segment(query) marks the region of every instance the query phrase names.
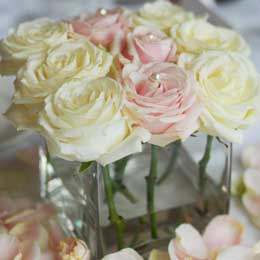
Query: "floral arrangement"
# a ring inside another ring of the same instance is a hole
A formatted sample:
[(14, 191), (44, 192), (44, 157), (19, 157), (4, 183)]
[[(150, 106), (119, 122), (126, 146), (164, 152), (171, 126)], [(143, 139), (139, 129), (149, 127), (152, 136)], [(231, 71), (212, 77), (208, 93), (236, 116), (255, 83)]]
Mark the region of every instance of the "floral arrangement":
[[(199, 164), (201, 191), (205, 189), (205, 174), (212, 144), (213, 136), (231, 142), (242, 142), (241, 129), (246, 128), (256, 120), (258, 113), (260, 77), (250, 58), (250, 48), (242, 37), (233, 30), (216, 26), (208, 22), (206, 16), (201, 17), (163, 0), (159, 0), (153, 3), (147, 3), (141, 9), (134, 11), (118, 8), (110, 10), (100, 9), (93, 13), (82, 13), (78, 17), (68, 18), (62, 21), (55, 21), (48, 18), (42, 18), (20, 24), (16, 29), (10, 30), (9, 34), (0, 42), (0, 75), (15, 75), (15, 91), (12, 102), (5, 115), (19, 130), (32, 129), (46, 138), (50, 154), (70, 161), (82, 162), (80, 169), (85, 170), (94, 160), (103, 166), (104, 182), (110, 219), (115, 228), (119, 248), (123, 248), (122, 220), (116, 211), (113, 200), (113, 191), (109, 171), (109, 164), (141, 151), (144, 143), (151, 143), (151, 167), (147, 182), (147, 207), (151, 225), (151, 238), (157, 238), (156, 223), (154, 212), (154, 189), (157, 172), (156, 146), (164, 147), (174, 142), (183, 141), (198, 131), (208, 134), (205, 153)], [(209, 259), (207, 246), (201, 244), (204, 254), (194, 255), (174, 242), (169, 246), (174, 249), (177, 255), (172, 254), (173, 249), (169, 251), (172, 259), (183, 259), (188, 258)], [(128, 255), (127, 251), (122, 251), (118, 257), (104, 259), (123, 259), (120, 255)], [(181, 235), (187, 231), (185, 227), (180, 229)], [(132, 259), (143, 259), (137, 256)]]
[(250, 49), (242, 37), (235, 31), (210, 24), (205, 17), (198, 17), (166, 1), (160, 0), (154, 3), (145, 4), (139, 11), (131, 11), (119, 8), (110, 10), (100, 9), (94, 14), (83, 13), (78, 17), (61, 21), (54, 21), (48, 18), (42, 18), (20, 24), (17, 29), (10, 31), (6, 38), (2, 39), (0, 45), (0, 74), (5, 75), (15, 74), (15, 91), (11, 105), (5, 114), (19, 130), (26, 129), (34, 129), (47, 138), (49, 152), (67, 160), (76, 160), (81, 162), (96, 161), (105, 165), (142, 150), (142, 143), (148, 142), (155, 145), (164, 146), (179, 139), (184, 140), (196, 131), (201, 131), (213, 136), (217, 136), (233, 142), (240, 142), (242, 137), (239, 129), (247, 127), (255, 120), (259, 93), (259, 76), (249, 57)]

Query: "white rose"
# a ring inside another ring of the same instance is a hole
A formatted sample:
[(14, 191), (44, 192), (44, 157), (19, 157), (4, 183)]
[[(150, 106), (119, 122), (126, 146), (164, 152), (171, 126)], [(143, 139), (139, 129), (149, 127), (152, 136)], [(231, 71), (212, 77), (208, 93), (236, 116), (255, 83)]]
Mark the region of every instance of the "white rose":
[(248, 126), (255, 121), (259, 98), (259, 75), (256, 71), (255, 67), (249, 59), (243, 55), (234, 52), (208, 51), (196, 57), (191, 55), (185, 54), (180, 55), (179, 61), (179, 65), (183, 66), (187, 69), (193, 71), (196, 79), (199, 83), (201, 87), (201, 99), (204, 104), (205, 108), (200, 118), (201, 122), (201, 130), (210, 135), (221, 137), (232, 142), (241, 142), (242, 136), (239, 130)]
[(93, 80), (105, 76), (108, 72), (112, 63), (112, 56), (108, 53), (98, 48), (85, 38), (81, 37), (82, 38), (75, 38), (54, 47), (47, 52), (32, 56), (28, 60), (25, 66), (23, 66), (19, 71), (15, 83), (16, 91), (14, 97), (14, 103), (19, 104), (30, 104), (39, 103), (43, 101), (45, 97), (57, 90), (63, 83), (73, 78), (88, 80)]
[(236, 32), (232, 30), (220, 27), (215, 26), (203, 19), (196, 19), (188, 21), (181, 24), (174, 25), (171, 30), (171, 35), (176, 42), (178, 47), (178, 52), (185, 52), (195, 54), (199, 54), (204, 51), (211, 50), (215, 50), (232, 51), (239, 52), (246, 55), (250, 55), (250, 48), (242, 37)]
[(122, 112), (124, 101), (125, 103), (124, 91), (117, 82), (109, 78), (102, 78), (94, 81), (84, 82), (81, 80), (73, 80), (64, 84), (56, 93), (47, 97), (45, 103), (45, 109), (40, 115), (39, 122), (43, 129), (41, 133), (47, 137), (49, 150), (52, 154), (67, 160), (74, 160), (84, 162), (95, 160), (104, 165), (112, 162), (136, 152), (140, 152), (142, 147), (141, 141), (147, 141), (150, 137), (146, 130), (139, 128), (133, 130), (129, 125), (127, 119)]
[(70, 24), (66, 22), (57, 22), (48, 18), (42, 18), (20, 24), (16, 30), (11, 30), (6, 38), (2, 39), (0, 43), (0, 74), (10, 74), (15, 73), (18, 69), (31, 55), (42, 52), (46, 51), (50, 47), (54, 45), (58, 44), (67, 40), (69, 36), (69, 32), (72, 32), (72, 28)]
[(153, 26), (167, 33), (172, 26), (194, 18), (194, 14), (185, 11), (180, 7), (169, 2), (164, 0), (159, 0), (153, 3), (147, 3), (139, 10), (133, 14), (132, 21), (134, 25), (146, 25)]
[(37, 119), (39, 111), (41, 111), (44, 100), (47, 96), (55, 92), (62, 84), (71, 79), (79, 79), (85, 81), (94, 79), (105, 76), (108, 72), (112, 63), (112, 56), (108, 53), (98, 48), (84, 38), (75, 39), (75, 38), (51, 48), (48, 52), (35, 55), (29, 58), (26, 64), (19, 70), (15, 83), (16, 91), (13, 98), (13, 104), (11, 105), (6, 113), (7, 118), (13, 122), (19, 129), (37, 128)]

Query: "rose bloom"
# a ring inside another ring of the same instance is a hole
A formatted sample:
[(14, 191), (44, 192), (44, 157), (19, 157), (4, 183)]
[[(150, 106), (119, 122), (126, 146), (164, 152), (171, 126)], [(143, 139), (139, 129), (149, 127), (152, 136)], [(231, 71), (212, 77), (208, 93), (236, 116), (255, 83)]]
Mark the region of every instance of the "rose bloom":
[[(175, 230), (176, 238), (171, 241), (168, 248), (169, 255), (171, 260), (183, 260), (187, 259), (202, 260), (207, 260), (214, 259), (219, 260), (221, 259), (226, 260), (237, 259), (234, 257), (227, 258), (229, 257), (218, 258), (217, 255), (222, 252), (231, 247), (239, 244), (243, 233), (243, 229), (240, 223), (231, 217), (227, 215), (223, 215), (213, 218), (206, 228), (204, 234), (200, 235), (198, 231), (194, 227), (189, 224), (182, 224)], [(246, 257), (241, 259), (246, 260)]]
[(102, 78), (97, 80), (85, 82), (80, 80), (73, 80), (66, 83), (54, 94), (47, 97), (45, 101), (45, 108), (40, 114), (39, 123), (42, 128), (41, 134), (47, 138), (50, 153), (63, 159), (83, 162), (92, 161), (97, 161), (103, 165), (113, 162), (130, 154), (142, 151), (142, 141), (147, 141), (151, 137), (146, 130), (139, 128), (133, 130), (122, 110), (125, 100), (125, 94), (123, 89), (115, 80), (108, 78)]
[(70, 24), (65, 22), (57, 22), (48, 18), (41, 18), (29, 22), (21, 23), (16, 30), (11, 30), (6, 38), (2, 39), (0, 43), (0, 74), (15, 74), (17, 71), (31, 55), (38, 53), (47, 51), (51, 47), (67, 40), (71, 31), (72, 33), (72, 28)]
[(123, 72), (124, 84), (126, 88), (128, 101), (126, 110), (133, 121), (136, 125), (144, 127), (152, 133), (152, 137), (150, 142), (157, 145), (164, 146), (178, 139), (185, 139), (198, 129), (198, 120), (201, 110), (201, 106), (198, 101), (196, 91), (197, 87), (192, 73), (188, 72), (174, 64), (170, 63), (150, 63), (145, 65), (139, 66), (132, 64), (126, 65)]
[(210, 135), (214, 136), (218, 136), (232, 142), (241, 142), (242, 136), (239, 129), (248, 126), (255, 121), (256, 117), (257, 108), (259, 100), (259, 75), (256, 71), (255, 67), (249, 59), (243, 55), (233, 52), (209, 51), (197, 56), (182, 54), (179, 59), (179, 64), (189, 70), (193, 71), (201, 89), (200, 93), (202, 94), (201, 99), (205, 107), (200, 117), (201, 126), (200, 129)]
[(143, 259), (137, 252), (130, 248), (126, 248), (118, 252), (110, 254), (102, 258), (102, 260), (143, 260)]
[(141, 9), (134, 13), (132, 17), (132, 21), (133, 25), (148, 25), (159, 29), (167, 33), (172, 26), (194, 18), (194, 16), (192, 13), (184, 11), (182, 8), (167, 1), (163, 0), (158, 0), (153, 3), (146, 3)]
[(86, 244), (82, 241), (78, 239), (72, 238), (68, 238), (60, 242), (59, 251), (60, 260), (90, 260), (90, 252)]
[(98, 48), (86, 39), (82, 37), (78, 38), (73, 38), (50, 49), (47, 53), (43, 53), (31, 56), (23, 67), (19, 71), (15, 83), (16, 91), (13, 98), (13, 104), (11, 105), (6, 113), (7, 118), (13, 122), (19, 129), (33, 128), (37, 128), (37, 121), (38, 113), (41, 109), (45, 98), (56, 91), (63, 83), (71, 79), (79, 79), (83, 81), (95, 79), (106, 75), (110, 68), (112, 61), (112, 56), (108, 53)]
[(123, 51), (123, 55), (134, 63), (138, 63), (138, 62), (143, 64), (156, 61), (160, 62), (175, 61), (176, 46), (173, 40), (167, 37), (165, 33), (157, 29), (151, 27), (145, 26), (137, 26), (132, 33), (127, 34), (127, 48)]
[(171, 30), (171, 35), (176, 42), (178, 47), (178, 52), (185, 52), (195, 54), (199, 54), (204, 51), (211, 50), (215, 50), (232, 51), (242, 53), (246, 55), (250, 55), (250, 48), (242, 37), (236, 32), (232, 30), (212, 25), (204, 19), (192, 19), (194, 20), (187, 21), (181, 24), (174, 25)]
[(120, 8), (110, 10), (102, 9), (97, 10), (96, 14), (88, 14), (84, 13), (79, 17), (72, 20), (73, 30), (77, 33), (86, 36), (90, 40), (96, 45), (101, 44), (107, 48), (114, 39), (117, 34), (121, 37), (124, 35), (127, 28), (127, 15), (125, 10)]

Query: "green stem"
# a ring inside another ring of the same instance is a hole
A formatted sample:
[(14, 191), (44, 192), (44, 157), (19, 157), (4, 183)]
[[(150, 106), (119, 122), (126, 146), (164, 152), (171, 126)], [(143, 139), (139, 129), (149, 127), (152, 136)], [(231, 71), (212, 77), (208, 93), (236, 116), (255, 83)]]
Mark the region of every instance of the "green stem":
[(117, 161), (116, 163), (115, 161), (115, 178), (114, 178), (118, 183), (121, 182), (122, 184), (124, 173), (125, 173), (125, 169), (129, 160), (130, 156), (126, 156), (128, 157), (122, 158), (122, 159)]
[(199, 162), (199, 185), (200, 191), (202, 195), (205, 193), (206, 184), (207, 182), (207, 178), (206, 171), (208, 163), (210, 159), (212, 146), (213, 141), (213, 137), (209, 135), (208, 135), (205, 149), (204, 154), (202, 158)]
[(131, 191), (129, 191), (129, 190), (123, 183), (119, 183), (116, 181), (112, 181), (113, 183), (112, 182), (113, 190), (113, 191), (114, 196), (116, 192), (119, 192), (120, 193), (127, 199), (132, 203), (134, 204), (138, 202), (137, 198), (133, 195)]
[(128, 162), (130, 158), (130, 156), (128, 156), (116, 162), (115, 163), (115, 176), (113, 182), (113, 191), (115, 195), (117, 191), (118, 192), (122, 194), (122, 195), (132, 203), (137, 203), (138, 200), (137, 199), (131, 192), (123, 182), (123, 179), (125, 172), (126, 167)]
[(151, 155), (150, 172), (148, 176), (146, 177), (147, 185), (147, 209), (150, 222), (150, 229), (151, 237), (154, 239), (158, 238), (157, 223), (154, 201), (155, 187), (157, 175), (157, 160), (158, 162), (157, 153), (157, 148), (154, 144), (151, 147)]
[(124, 239), (123, 235), (124, 227), (124, 222), (122, 217), (118, 215), (114, 201), (112, 179), (111, 181), (109, 166), (105, 166), (103, 169), (105, 190), (107, 201), (109, 212), (109, 217), (111, 222), (115, 229), (116, 235), (117, 245), (119, 250), (123, 248), (124, 246)]
[(173, 144), (172, 151), (171, 155), (170, 160), (165, 171), (164, 172), (160, 177), (157, 182), (157, 185), (159, 185), (163, 183), (172, 172), (173, 169), (177, 160), (179, 152), (180, 146), (181, 148), (181, 141), (179, 140)]

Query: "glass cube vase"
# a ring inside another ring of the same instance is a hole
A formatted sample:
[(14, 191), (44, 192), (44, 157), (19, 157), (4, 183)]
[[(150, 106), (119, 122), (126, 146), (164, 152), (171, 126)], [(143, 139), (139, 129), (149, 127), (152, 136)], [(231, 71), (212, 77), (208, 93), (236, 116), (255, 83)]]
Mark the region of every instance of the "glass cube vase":
[[(94, 162), (87, 168), (80, 171), (80, 162), (70, 162), (55, 158), (48, 161), (43, 148), (41, 152), (41, 170), (42, 196), (48, 198), (60, 209), (62, 221), (66, 218), (68, 228), (81, 238), (86, 241), (91, 250), (93, 260), (100, 260), (106, 254), (116, 251), (122, 247), (133, 247), (145, 258), (153, 248), (166, 249), (170, 240), (174, 235), (175, 228), (182, 223), (190, 223), (201, 231), (214, 216), (227, 213), (229, 207), (232, 152), (232, 145), (213, 138), (211, 150), (206, 143), (209, 139), (206, 135), (198, 134), (197, 136), (191, 137), (184, 142), (176, 142), (164, 148), (156, 147), (156, 155), (154, 148), (149, 144), (143, 144), (143, 152), (127, 157), (105, 168)], [(209, 162), (204, 167), (206, 175), (202, 175), (201, 169), (203, 168), (201, 158), (210, 150), (203, 159)], [(151, 172), (151, 164), (156, 171)]]

